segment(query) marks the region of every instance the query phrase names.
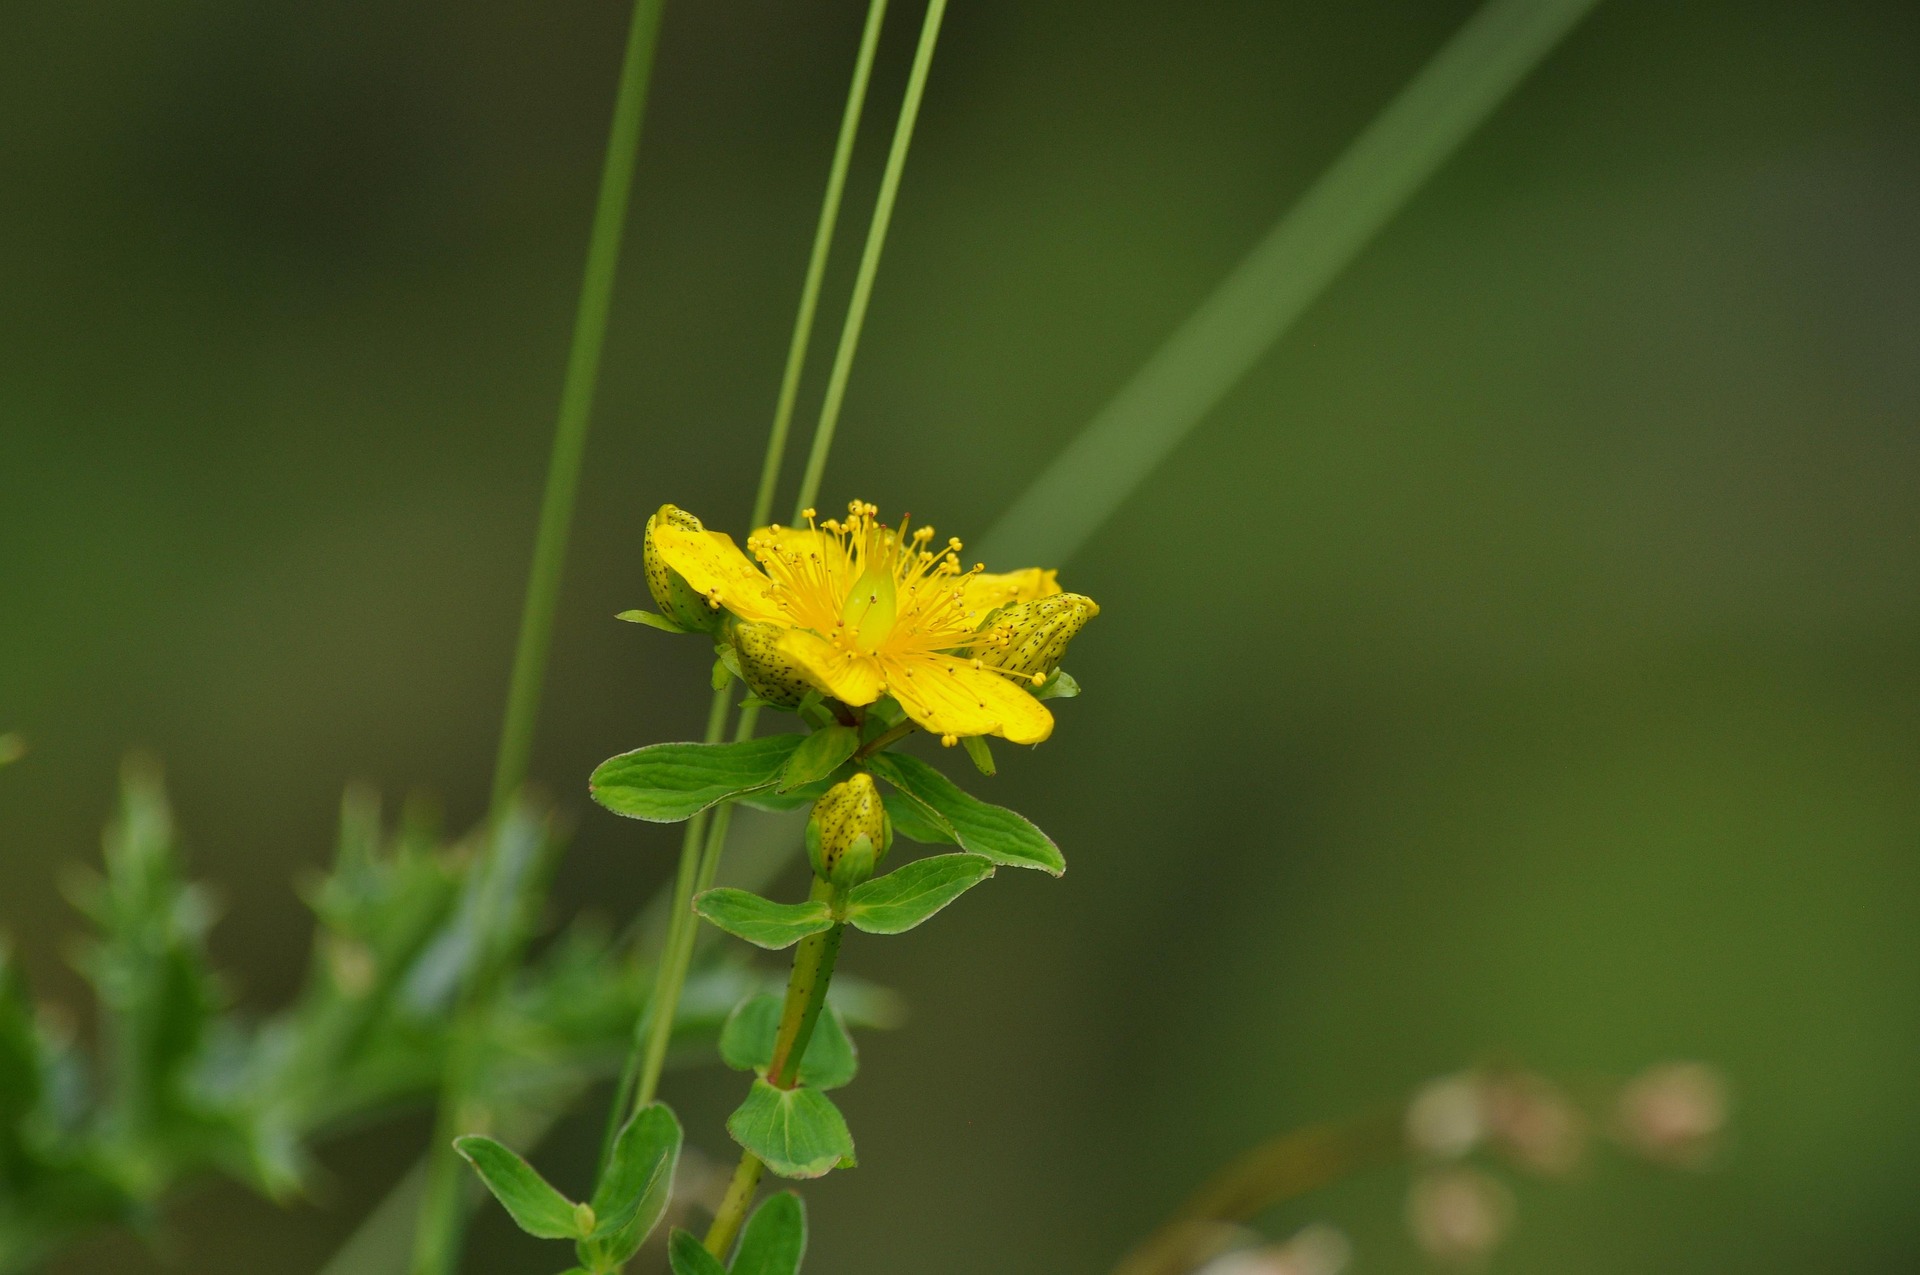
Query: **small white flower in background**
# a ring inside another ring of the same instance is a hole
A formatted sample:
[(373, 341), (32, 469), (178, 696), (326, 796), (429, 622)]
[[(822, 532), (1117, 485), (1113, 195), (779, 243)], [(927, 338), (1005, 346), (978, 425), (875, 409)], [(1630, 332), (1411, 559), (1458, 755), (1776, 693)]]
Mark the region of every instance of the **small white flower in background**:
[(1640, 1074), (1623, 1089), (1617, 1103), (1616, 1118), (1621, 1141), (1654, 1162), (1680, 1167), (1698, 1167), (1708, 1161), (1727, 1119), (1728, 1099), (1724, 1079), (1712, 1068), (1700, 1063), (1680, 1062), (1657, 1065)]
[(1487, 1258), (1511, 1229), (1515, 1208), (1511, 1191), (1502, 1183), (1479, 1169), (1460, 1166), (1427, 1172), (1413, 1182), (1407, 1206), (1408, 1222), (1419, 1248), (1432, 1257), (1448, 1263), (1471, 1264)]
[(1482, 1094), (1490, 1138), (1520, 1167), (1542, 1174), (1558, 1176), (1571, 1172), (1583, 1160), (1588, 1140), (1588, 1119), (1549, 1080), (1531, 1073), (1515, 1071), (1488, 1076)]
[(1416, 1092), (1407, 1109), (1406, 1134), (1410, 1146), (1417, 1154), (1434, 1159), (1451, 1160), (1467, 1155), (1481, 1143), (1487, 1132), (1482, 1076), (1474, 1072), (1463, 1072), (1430, 1081)]
[(1229, 1252), (1208, 1263), (1195, 1275), (1339, 1275), (1351, 1258), (1351, 1244), (1339, 1230), (1324, 1224), (1313, 1224), (1282, 1244)]

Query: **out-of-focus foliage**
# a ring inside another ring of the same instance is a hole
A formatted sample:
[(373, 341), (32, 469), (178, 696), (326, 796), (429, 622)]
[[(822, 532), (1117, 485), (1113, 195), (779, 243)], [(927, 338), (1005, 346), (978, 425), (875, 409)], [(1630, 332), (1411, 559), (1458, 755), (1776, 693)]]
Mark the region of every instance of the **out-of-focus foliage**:
[[(343, 804), (336, 861), (306, 892), (317, 921), (309, 976), (293, 1004), (260, 1023), (235, 1012), (209, 959), (205, 940), (216, 911), (207, 890), (187, 880), (172, 815), (155, 770), (136, 762), (125, 769), (118, 814), (105, 837), (104, 874), (77, 878), (72, 893), (94, 928), (77, 960), (98, 993), (101, 1045), (96, 1058), (75, 1044), (70, 1028), (37, 1011), (16, 962), (0, 953), (0, 1271), (24, 1270), (66, 1242), (107, 1223), (150, 1229), (166, 1196), (199, 1174), (222, 1173), (282, 1199), (300, 1193), (310, 1176), (310, 1140), (406, 1107), (432, 1092), (448, 1046), (451, 1001), (464, 967), (523, 947), (536, 922), (527, 904), (555, 846), (550, 820), (524, 803), (502, 820), (494, 853), (480, 855), (473, 838), (448, 842), (422, 808), (411, 810), (389, 831), (371, 794), (351, 790)], [(492, 1011), (481, 1098), (496, 1109), (512, 1111), (556, 1104), (619, 1063), (644, 998), (650, 970), (605, 934), (575, 925), (514, 976)], [(738, 963), (707, 960), (676, 1024), (675, 1042), (707, 1056), (731, 1004), (761, 987), (765, 977)], [(480, 917), (508, 918), (482, 934)]]

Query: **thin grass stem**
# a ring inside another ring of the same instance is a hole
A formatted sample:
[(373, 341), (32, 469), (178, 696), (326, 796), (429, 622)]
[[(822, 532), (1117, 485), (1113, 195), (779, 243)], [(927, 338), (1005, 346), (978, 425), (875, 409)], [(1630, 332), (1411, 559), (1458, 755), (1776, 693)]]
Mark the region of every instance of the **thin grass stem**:
[[(609, 1113), (602, 1161), (622, 1121), (655, 1098), (697, 935), (697, 921), (692, 912), (692, 896), (712, 883), (730, 824), (730, 809), (723, 806), (708, 817), (691, 821), (683, 840), (667, 934), (647, 1009), (636, 1025), (635, 1043)], [(870, 0), (817, 224), (748, 527), (759, 528), (770, 518), (800, 383), (817, 314), (819, 296), (844, 194), (846, 177), (864, 108), (888, 0)], [(712, 744), (724, 738), (730, 687), (715, 691), (703, 740)], [(756, 708), (744, 708), (735, 738), (750, 739), (757, 721)]]
[(947, 1), (929, 0), (919, 39), (840, 338), (792, 518), (796, 525), (803, 519), (803, 511), (816, 503), (872, 292)]
[[(548, 659), (562, 573), (623, 238), (664, 0), (636, 0), (626, 43), (598, 193), (511, 678), (491, 791), (490, 818), (497, 827), (525, 782)], [(413, 1275), (447, 1275), (457, 1263), (466, 1216), (464, 1169), (450, 1143), (476, 1115), (469, 1081), (490, 1011), (494, 979), (470, 970), (458, 997), (452, 1046), (427, 1163), (413, 1245)]]
[(1492, 0), (1475, 13), (1007, 510), (979, 545), (986, 561), (1065, 562), (1080, 549), (1508, 95), (1537, 67), (1599, 0)]
[(765, 459), (748, 527), (754, 530), (766, 524), (770, 517), (801, 379), (812, 336), (822, 284), (834, 234), (888, 0), (871, 0), (834, 152), (782, 378)]

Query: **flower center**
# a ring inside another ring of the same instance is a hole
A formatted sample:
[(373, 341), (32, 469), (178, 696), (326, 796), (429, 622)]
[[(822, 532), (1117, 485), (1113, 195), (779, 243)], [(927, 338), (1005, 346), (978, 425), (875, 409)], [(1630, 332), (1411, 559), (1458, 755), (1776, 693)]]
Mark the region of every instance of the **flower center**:
[(868, 652), (876, 650), (892, 632), (897, 619), (897, 588), (891, 560), (868, 562), (843, 604), (840, 619), (861, 649)]

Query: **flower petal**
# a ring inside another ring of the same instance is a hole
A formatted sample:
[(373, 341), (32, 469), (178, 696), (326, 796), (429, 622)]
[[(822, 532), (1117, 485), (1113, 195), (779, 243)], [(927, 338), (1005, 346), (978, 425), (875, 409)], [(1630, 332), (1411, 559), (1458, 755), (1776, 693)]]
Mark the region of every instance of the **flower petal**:
[(1048, 738), (1053, 726), (1052, 714), (1029, 691), (1005, 675), (986, 669), (976, 669), (970, 661), (943, 655), (923, 655), (888, 659), (886, 687), (911, 719), (934, 734), (959, 736), (998, 735), (1014, 743), (1033, 744)]
[(788, 623), (788, 618), (770, 596), (770, 582), (724, 532), (694, 531), (661, 523), (654, 528), (653, 542), (663, 562), (680, 574), (697, 593), (716, 600), (737, 616), (753, 622)]
[(837, 577), (849, 577), (849, 561), (845, 546), (841, 538), (811, 527), (793, 527), (771, 525), (757, 530), (750, 539), (750, 543), (764, 539), (782, 551), (795, 553), (801, 556), (817, 555)]
[(861, 706), (877, 701), (885, 692), (885, 683), (879, 662), (875, 657), (841, 649), (808, 630), (787, 629), (780, 636), (780, 651), (824, 691), (850, 705)]
[(1061, 589), (1057, 581), (1057, 570), (1031, 567), (1013, 572), (976, 574), (966, 579), (963, 596), (966, 608), (980, 619), (997, 607), (1017, 602), (1030, 601), (1060, 593)]

